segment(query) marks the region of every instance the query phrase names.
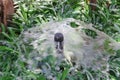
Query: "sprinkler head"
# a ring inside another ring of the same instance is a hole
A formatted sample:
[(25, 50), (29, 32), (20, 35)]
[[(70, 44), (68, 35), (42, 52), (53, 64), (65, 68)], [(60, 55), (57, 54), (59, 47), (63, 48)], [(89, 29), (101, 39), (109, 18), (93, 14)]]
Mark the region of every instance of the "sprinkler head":
[(58, 53), (63, 53), (63, 49), (64, 37), (62, 33), (57, 33), (54, 35), (55, 47)]
[(62, 33), (56, 33), (54, 37), (54, 41), (57, 42), (63, 42), (64, 41), (64, 37)]

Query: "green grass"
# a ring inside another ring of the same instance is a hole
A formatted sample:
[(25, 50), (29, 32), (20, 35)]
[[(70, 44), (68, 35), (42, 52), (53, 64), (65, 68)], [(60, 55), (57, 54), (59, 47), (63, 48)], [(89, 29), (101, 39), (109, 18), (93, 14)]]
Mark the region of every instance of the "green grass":
[[(8, 32), (6, 33), (3, 27), (3, 33), (0, 33), (0, 80), (19, 80), (19, 78), (22, 80), (46, 80), (46, 78), (45, 74), (41, 73), (37, 74), (33, 72), (28, 70), (26, 66), (27, 66), (26, 62), (22, 61), (20, 57), (21, 57), (24, 53), (26, 58), (28, 57), (29, 53), (31, 50), (31, 46), (28, 46), (24, 44), (23, 43), (21, 39), (20, 41), (21, 33), (29, 28), (34, 26), (39, 25), (45, 22), (49, 22), (51, 20), (61, 20), (65, 18), (71, 18), (71, 17), (88, 23), (92, 23), (96, 26), (92, 26), (106, 33), (112, 37), (117, 41), (120, 42), (120, 4), (119, 0), (111, 0), (111, 3), (108, 9), (105, 5), (105, 1), (103, 0), (98, 0), (98, 4), (95, 6), (97, 7), (96, 11), (91, 11), (89, 6), (88, 5), (85, 1), (86, 0), (51, 0), (50, 2), (47, 0), (43, 0), (39, 1), (35, 0), (15, 0), (15, 2), (19, 4), (18, 5), (19, 8), (14, 16), (13, 21), (16, 24), (13, 26), (9, 26), (8, 28)], [(51, 56), (49, 56), (44, 60), (44, 63), (48, 63), (51, 67), (51, 73), (55, 75), (56, 75), (57, 80), (92, 80), (96, 76), (100, 80), (107, 80), (106, 76), (102, 75), (102, 71), (97, 71), (87, 70), (83, 68), (82, 70), (74, 71), (74, 72), (70, 74), (69, 70), (70, 66), (66, 63), (60, 64), (64, 67), (63, 71), (59, 72), (55, 70), (54, 61), (53, 63), (49, 62), (49, 57), (51, 60)], [(120, 51), (116, 51), (116, 55), (110, 57), (108, 61), (108, 63), (110, 66), (110, 70), (108, 71), (108, 75), (110, 79), (111, 80), (119, 80), (120, 78), (119, 76), (120, 72), (120, 61), (119, 63), (120, 57)], [(110, 51), (113, 49), (109, 49), (109, 44), (108, 46), (106, 41), (105, 47), (106, 45), (106, 50)], [(56, 60), (53, 57), (52, 60)], [(76, 25), (73, 24), (74, 28)], [(43, 64), (46, 66), (48, 65)]]

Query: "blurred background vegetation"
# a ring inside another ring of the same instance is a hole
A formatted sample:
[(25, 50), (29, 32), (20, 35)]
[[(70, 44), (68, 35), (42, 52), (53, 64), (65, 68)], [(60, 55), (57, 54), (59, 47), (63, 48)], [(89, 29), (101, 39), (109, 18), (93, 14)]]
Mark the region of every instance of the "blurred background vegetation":
[[(14, 0), (14, 2), (18, 5), (14, 6), (19, 8), (17, 10), (13, 17), (13, 20), (12, 20), (14, 24), (10, 25), (8, 25), (8, 29), (6, 33), (3, 25), (0, 27), (2, 27), (2, 31), (0, 34), (0, 80), (46, 80), (44, 74), (36, 74), (26, 69), (26, 63), (21, 61), (19, 57), (22, 54), (26, 54), (26, 57), (32, 49), (30, 47), (26, 47), (19, 38), (21, 35), (21, 33), (29, 28), (34, 27), (41, 24), (45, 22), (48, 22), (52, 20), (61, 20), (65, 18), (75, 18), (75, 19), (83, 21), (87, 23), (93, 23), (95, 28), (106, 33), (118, 42), (120, 42), (120, 1), (118, 0), (97, 0), (97, 4), (91, 3), (91, 5), (89, 0)], [(100, 77), (98, 80), (107, 80), (107, 78), (106, 77), (102, 78), (101, 77), (102, 72), (98, 71), (94, 72), (96, 71), (87, 70), (83, 73), (79, 72), (81, 71), (74, 73), (76, 74), (68, 75), (68, 66), (65, 66), (65, 70), (63, 72), (59, 73), (53, 70), (53, 73), (57, 75), (57, 80), (95, 80), (93, 79), (96, 74)], [(110, 67), (111, 68), (109, 72), (109, 74), (110, 80), (119, 80), (120, 78), (119, 76), (120, 72), (120, 51), (118, 50), (116, 55), (111, 57), (109, 61)]]

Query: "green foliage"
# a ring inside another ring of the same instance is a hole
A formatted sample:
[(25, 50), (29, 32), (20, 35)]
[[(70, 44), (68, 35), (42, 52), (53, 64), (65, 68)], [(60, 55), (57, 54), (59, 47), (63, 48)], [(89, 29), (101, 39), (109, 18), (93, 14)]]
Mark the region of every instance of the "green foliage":
[(63, 72), (60, 80), (65, 80), (66, 77), (69, 71), (69, 69), (65, 69)]
[(110, 47), (110, 42), (107, 38), (107, 40), (105, 40), (104, 44), (104, 48), (106, 51), (107, 52), (110, 54), (114, 54), (115, 51)]
[(97, 34), (95, 31), (88, 29), (84, 29), (84, 30), (86, 34), (87, 35), (93, 38), (96, 38)]
[[(45, 22), (47, 22), (51, 20), (61, 20), (64, 18), (72, 18), (70, 17), (84, 21), (88, 23), (93, 23), (97, 29), (98, 29), (105, 32), (111, 36), (119, 42), (120, 42), (120, 1), (118, 0), (111, 0), (110, 6), (106, 8), (106, 0), (98, 0), (98, 4), (92, 4), (96, 6), (96, 10), (95, 11), (91, 10), (89, 4), (84, 0), (19, 0), (21, 1), (15, 0), (16, 3), (18, 3), (18, 7), (16, 14), (14, 15), (13, 22), (16, 24), (13, 26), (8, 26), (8, 32), (6, 33), (3, 25), (0, 27), (2, 27), (2, 31), (0, 34), (0, 80), (46, 80), (46, 76), (42, 73), (41, 74), (37, 74), (31, 71), (28, 71), (26, 62), (22, 61), (20, 57), (24, 54), (27, 59), (30, 51), (31, 51), (31, 47), (30, 46), (26, 46), (19, 37), (21, 36), (20, 33), (29, 28)], [(82, 70), (72, 71), (70, 72), (69, 70), (71, 66), (70, 66), (66, 63), (61, 64), (62, 67), (64, 67), (63, 71), (56, 71), (55, 68), (55, 61), (56, 59), (52, 56), (50, 55), (45, 58), (41, 61), (45, 66), (45, 62), (51, 66), (51, 73), (52, 73), (57, 76), (57, 80), (92, 80), (96, 77), (100, 80), (106, 80), (106, 76), (100, 71), (97, 71), (87, 70), (83, 68)], [(118, 50), (117, 52), (113, 51), (113, 49), (109, 47), (109, 40), (106, 40), (104, 44), (104, 45), (106, 52), (111, 53), (115, 53), (117, 54), (113, 56), (110, 56), (108, 63), (110, 67), (109, 72), (108, 70), (110, 80), (119, 80), (120, 78), (120, 51)], [(93, 31), (89, 30), (85, 30), (86, 33), (94, 38), (98, 35)], [(73, 22), (70, 24), (73, 28), (79, 26)]]
[(79, 25), (74, 22), (72, 22), (70, 23), (71, 27), (75, 28), (79, 26)]

